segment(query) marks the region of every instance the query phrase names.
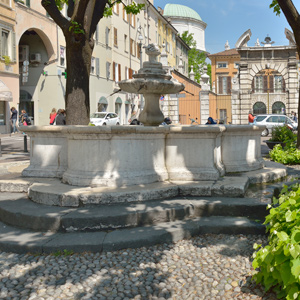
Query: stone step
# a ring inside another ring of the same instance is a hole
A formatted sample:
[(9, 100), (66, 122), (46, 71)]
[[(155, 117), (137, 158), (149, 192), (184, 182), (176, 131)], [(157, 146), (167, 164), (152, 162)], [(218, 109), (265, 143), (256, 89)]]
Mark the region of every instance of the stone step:
[(168, 223), (160, 223), (155, 225), (135, 228), (116, 230), (108, 232), (81, 232), (65, 233), (43, 232), (35, 232), (10, 226), (0, 222), (0, 251), (19, 253), (55, 253), (60, 250), (62, 251), (67, 250), (79, 253), (84, 252), (106, 252), (129, 248), (145, 247), (157, 244), (175, 242), (179, 240), (186, 239), (199, 234), (264, 234), (265, 230), (264, 226), (254, 221), (241, 217), (203, 217), (187, 220), (181, 220)]
[(253, 220), (263, 220), (267, 212), (266, 207), (271, 199), (262, 201), (254, 198), (235, 198), (213, 197), (185, 197), (163, 200), (149, 201), (142, 203), (124, 203), (112, 205), (100, 206), (88, 206), (76, 208), (71, 208), (43, 205), (35, 203), (28, 199), (26, 194), (6, 193), (0, 193), (0, 221), (9, 225), (36, 231), (65, 232), (106, 231), (127, 228), (140, 227), (162, 223), (168, 223), (180, 220), (186, 220), (201, 217), (221, 216), (228, 217), (246, 217)]

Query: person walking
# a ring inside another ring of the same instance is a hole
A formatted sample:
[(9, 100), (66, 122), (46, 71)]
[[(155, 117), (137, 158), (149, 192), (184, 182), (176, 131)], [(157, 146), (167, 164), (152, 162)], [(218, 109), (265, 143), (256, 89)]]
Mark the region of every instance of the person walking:
[(249, 125), (253, 125), (254, 121), (254, 117), (255, 118), (252, 113), (253, 112), (249, 111), (248, 118)]
[(55, 119), (57, 115), (56, 109), (54, 108), (53, 108), (50, 114), (50, 125), (55, 125), (54, 122), (55, 124)]
[(55, 121), (56, 125), (66, 125), (65, 114), (64, 116), (64, 111), (63, 109), (59, 109), (57, 112), (57, 117), (56, 115)]
[(12, 107), (11, 110), (11, 119), (10, 117), (12, 124), (12, 134), (14, 134), (18, 132), (19, 132), (19, 131), (16, 125), (18, 117), (18, 112), (15, 107)]
[(293, 112), (292, 120), (296, 122), (297, 122), (297, 119), (296, 112)]

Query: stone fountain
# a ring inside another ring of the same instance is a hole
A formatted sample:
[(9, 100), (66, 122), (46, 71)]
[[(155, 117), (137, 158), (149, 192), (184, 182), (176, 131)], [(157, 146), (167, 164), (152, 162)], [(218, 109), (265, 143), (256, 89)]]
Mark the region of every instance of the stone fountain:
[[(120, 88), (126, 92), (143, 94), (145, 99), (145, 106), (139, 120), (146, 126), (30, 126), (22, 128), (30, 137), (31, 147), (29, 167), (24, 170), (22, 174), (27, 177), (43, 177), (58, 178), (63, 183), (62, 190), (71, 189), (70, 193), (50, 201), (48, 196), (47, 204), (67, 206), (75, 206), (85, 203), (89, 204), (140, 201), (173, 197), (179, 194), (205, 196), (211, 195), (213, 190), (217, 193), (223, 193), (225, 189), (220, 183), (224, 175), (234, 172), (245, 172), (262, 169), (264, 165), (261, 155), (260, 135), (264, 127), (245, 125), (237, 125), (157, 126), (162, 123), (164, 117), (159, 107), (159, 99), (162, 94), (177, 93), (184, 89), (184, 85), (171, 78), (156, 59), (159, 54), (157, 46), (149, 45), (146, 49), (149, 59), (132, 79), (119, 82)], [(40, 193), (45, 193), (45, 186), (41, 189), (37, 186), (30, 188), (29, 195), (33, 201), (41, 202)], [(50, 186), (47, 194), (58, 193)], [(77, 188), (85, 187), (85, 194)], [(248, 184), (246, 178), (243, 187)], [(134, 197), (131, 189), (135, 189)], [(77, 191), (77, 196), (72, 195)]]
[(167, 71), (163, 68), (161, 63), (157, 61), (157, 58), (160, 54), (159, 48), (154, 44), (150, 44), (145, 48), (150, 60), (143, 63), (143, 68), (140, 69), (137, 74), (134, 74), (132, 79), (120, 81), (119, 85), (122, 90), (130, 93), (143, 94), (145, 101), (145, 105), (143, 110), (140, 115), (139, 120), (146, 126), (157, 126), (163, 122), (164, 116), (159, 107), (159, 99), (161, 95), (180, 92), (184, 90), (184, 85), (172, 79), (171, 75), (167, 74)]

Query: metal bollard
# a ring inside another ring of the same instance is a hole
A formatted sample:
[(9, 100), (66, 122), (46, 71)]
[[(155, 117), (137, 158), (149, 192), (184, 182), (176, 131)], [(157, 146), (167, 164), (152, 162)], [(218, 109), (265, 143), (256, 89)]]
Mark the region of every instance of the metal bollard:
[(25, 133), (24, 138), (24, 152), (28, 152), (27, 145), (27, 136)]

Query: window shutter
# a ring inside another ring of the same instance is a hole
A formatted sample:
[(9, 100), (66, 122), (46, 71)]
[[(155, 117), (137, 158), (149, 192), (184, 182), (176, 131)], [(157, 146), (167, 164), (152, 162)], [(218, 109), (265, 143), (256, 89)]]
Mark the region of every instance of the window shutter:
[(117, 3), (117, 13), (119, 16), (119, 3)]
[(125, 13), (125, 7), (123, 3), (123, 20), (127, 20), (125, 19), (125, 15), (126, 11)]
[(99, 58), (96, 58), (96, 75), (99, 76), (100, 76), (100, 69)]
[(231, 76), (227, 76), (227, 94), (231, 94)]
[(15, 32), (12, 32), (12, 61), (15, 62), (16, 62), (16, 36)]
[(97, 42), (99, 39), (99, 28), (97, 23), (95, 34), (95, 38)]
[(222, 85), (223, 77), (219, 76), (219, 94), (222, 94), (223, 93), (223, 89)]
[(116, 78), (115, 77), (116, 73), (115, 75), (115, 62), (113, 62), (113, 80), (114, 82)]
[(130, 67), (129, 69), (129, 79), (130, 79), (134, 78), (132, 77), (133, 73), (133, 71)]
[(270, 75), (272, 76), (269, 76), (269, 91), (270, 93), (274, 93), (274, 76)]
[(118, 70), (119, 76), (118, 80), (121, 81), (121, 64), (118, 64)]
[(282, 78), (282, 92), (285, 92), (286, 90), (285, 81), (283, 77)]
[(2, 30), (0, 27), (0, 59), (2, 56)]
[(268, 92), (268, 79), (266, 75), (264, 76), (263, 77), (263, 92), (266, 93)]
[(106, 27), (105, 38), (106, 45), (109, 45), (109, 29), (110, 28)]

